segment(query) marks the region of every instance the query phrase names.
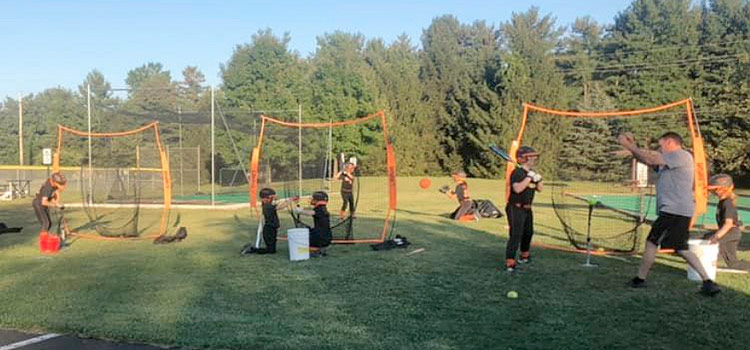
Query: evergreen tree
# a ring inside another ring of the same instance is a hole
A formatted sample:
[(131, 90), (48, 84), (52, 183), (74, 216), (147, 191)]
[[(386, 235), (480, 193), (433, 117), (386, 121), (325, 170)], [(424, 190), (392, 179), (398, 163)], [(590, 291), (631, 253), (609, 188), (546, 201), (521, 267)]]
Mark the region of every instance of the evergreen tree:
[[(325, 122), (346, 120), (364, 116), (374, 113), (385, 105), (379, 99), (378, 80), (373, 69), (364, 58), (364, 37), (360, 34), (354, 34), (337, 31), (317, 38), (318, 46), (312, 61), (311, 85), (312, 89), (311, 114), (319, 121)], [(369, 174), (378, 170), (384, 172), (382, 168), (374, 168), (384, 162), (379, 159), (383, 153), (382, 131), (376, 123), (332, 129), (332, 133), (334, 154), (343, 153), (357, 156), (362, 160), (361, 169)], [(322, 141), (316, 146), (311, 139), (308, 146), (316, 153), (327, 146)]]
[(501, 63), (495, 30), (482, 22), (476, 22), (471, 25), (460, 24), (454, 16), (444, 16), (435, 19), (423, 35), (422, 44), (424, 51), (421, 78), (425, 85), (425, 100), (429, 112), (437, 125), (442, 150), (438, 152), (438, 160), (445, 171), (464, 169), (473, 176), (494, 176), (500, 173), (501, 165), (487, 152), (487, 144), (497, 142), (499, 135), (506, 131), (508, 123), (500, 117), (499, 110), (500, 102), (496, 91)]
[(714, 172), (727, 172), (737, 175), (750, 175), (750, 147), (748, 141), (750, 137), (750, 58), (750, 41), (750, 2), (742, 0), (713, 0), (703, 8), (701, 28), (701, 56), (706, 57), (707, 64), (703, 66), (697, 84), (700, 92), (696, 99), (699, 119), (708, 150), (708, 157), (712, 163)]
[[(503, 135), (504, 140), (515, 139), (519, 130), (523, 103), (528, 102), (547, 107), (562, 109), (569, 109), (572, 92), (564, 85), (564, 77), (556, 66), (554, 53), (560, 49), (562, 29), (555, 26), (555, 19), (550, 15), (540, 16), (538, 8), (533, 7), (526, 12), (513, 14), (510, 21), (502, 25), (500, 29), (505, 67), (501, 73), (501, 85), (500, 92), (502, 100), (501, 114), (507, 117), (512, 126), (512, 131)], [(538, 113), (530, 113), (522, 142), (542, 152), (555, 152), (561, 149), (564, 131), (569, 125), (564, 119)], [(550, 174), (558, 168), (557, 157), (547, 156), (540, 163), (541, 172)]]
[(368, 63), (373, 69), (378, 79), (381, 95), (379, 100), (384, 102), (389, 122), (388, 126), (395, 143), (395, 149), (399, 165), (399, 174), (412, 175), (436, 173), (440, 171), (436, 156), (439, 146), (434, 123), (430, 120), (421, 98), (423, 94), (422, 85), (419, 79), (420, 58), (417, 50), (405, 33), (387, 48), (381, 40), (373, 40), (368, 43), (365, 52), (365, 56)]

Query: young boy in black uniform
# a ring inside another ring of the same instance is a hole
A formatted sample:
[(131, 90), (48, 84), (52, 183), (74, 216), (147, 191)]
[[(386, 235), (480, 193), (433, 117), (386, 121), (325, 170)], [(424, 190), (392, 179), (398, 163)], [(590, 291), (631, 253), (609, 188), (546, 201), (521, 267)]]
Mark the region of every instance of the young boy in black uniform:
[(312, 197), (310, 203), (313, 207), (313, 210), (306, 210), (299, 208), (295, 208), (296, 213), (312, 216), (315, 225), (310, 230), (310, 247), (317, 248), (324, 248), (330, 245), (332, 239), (332, 235), (330, 223), (330, 216), (327, 209), (328, 195), (322, 191), (317, 191), (312, 194)]
[(719, 198), (716, 210), (716, 218), (719, 229), (715, 232), (706, 235), (705, 239), (709, 239), (712, 244), (719, 243), (719, 255), (724, 261), (728, 268), (740, 270), (750, 270), (750, 262), (741, 260), (737, 256), (737, 251), (741, 238), (741, 229), (742, 223), (739, 219), (736, 203), (737, 196), (734, 192), (734, 187), (732, 177), (726, 174), (719, 174), (711, 177), (709, 183), (709, 190), (713, 191)]
[(456, 184), (455, 189), (446, 193), (449, 197), (458, 201), (459, 206), (452, 214), (454, 220), (463, 221), (474, 221), (479, 219), (472, 213), (473, 207), (473, 202), (470, 197), (468, 186), (466, 180), (467, 176), (465, 172), (461, 171), (454, 171), (451, 175), (451, 177)]
[(276, 192), (271, 188), (262, 188), (260, 192), (264, 222), (262, 230), (262, 234), (266, 247), (264, 248), (255, 248), (252, 243), (245, 245), (241, 251), (241, 254), (276, 254), (277, 231), (280, 226), (277, 211), (285, 208), (296, 198), (291, 198), (278, 203), (274, 203), (276, 196)]
[(356, 166), (350, 162), (345, 164), (344, 169), (337, 174), (336, 178), (342, 181), (341, 186), (341, 196), (343, 203), (339, 213), (339, 219), (344, 220), (346, 216), (347, 205), (349, 208), (350, 216), (353, 218), (355, 214), (355, 206), (353, 193), (353, 189), (355, 177), (354, 171)]
[[(533, 234), (533, 221), (532, 204), (535, 192), (543, 190), (542, 176), (533, 171), (539, 155), (532, 147), (524, 146), (517, 151), (516, 159), (519, 165), (510, 176), (511, 192), (505, 209), (509, 226), (509, 238), (507, 242), (505, 267), (508, 272), (514, 272), (517, 263), (530, 263), (530, 247)], [(516, 255), (520, 244), (520, 259), (516, 260)]]
[[(40, 233), (40, 244), (43, 251), (56, 251), (60, 244), (60, 238), (55, 235), (51, 235), (49, 231), (52, 225), (49, 212), (49, 207), (51, 206), (63, 209), (64, 207), (60, 199), (60, 193), (65, 189), (67, 181), (64, 175), (58, 172), (54, 172), (50, 177), (40, 188), (32, 202), (32, 206), (39, 221), (41, 226)], [(55, 247), (49, 246), (50, 244)]]

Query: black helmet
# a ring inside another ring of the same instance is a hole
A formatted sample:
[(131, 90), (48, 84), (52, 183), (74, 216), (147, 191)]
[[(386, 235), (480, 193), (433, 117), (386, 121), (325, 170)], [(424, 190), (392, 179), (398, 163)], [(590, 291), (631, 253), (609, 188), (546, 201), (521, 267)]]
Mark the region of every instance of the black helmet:
[(259, 194), (261, 199), (266, 199), (276, 195), (276, 192), (271, 188), (264, 188), (260, 190)]
[(312, 194), (312, 199), (315, 201), (325, 201), (327, 202), (329, 198), (326, 192), (322, 191), (317, 191)]
[(63, 174), (59, 172), (56, 172), (51, 175), (51, 180), (55, 183), (59, 185), (63, 186), (67, 183), (67, 179), (66, 178)]
[(517, 161), (520, 162), (524, 162), (527, 160), (524, 158), (531, 156), (537, 156), (540, 154), (539, 153), (529, 146), (523, 146), (518, 149), (518, 150), (516, 154)]

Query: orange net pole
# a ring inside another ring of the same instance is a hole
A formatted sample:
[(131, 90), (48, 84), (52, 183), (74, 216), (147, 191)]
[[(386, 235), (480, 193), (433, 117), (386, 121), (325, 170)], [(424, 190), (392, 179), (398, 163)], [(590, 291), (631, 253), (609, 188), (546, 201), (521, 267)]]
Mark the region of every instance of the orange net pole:
[(257, 212), (257, 199), (259, 175), (259, 170), (258, 168), (259, 164), (260, 148), (258, 147), (253, 148), (250, 164), (250, 174), (251, 178), (248, 196), (249, 194), (250, 204), (251, 208)]
[(162, 235), (162, 233), (156, 233), (146, 234), (141, 236), (135, 237), (110, 237), (91, 234), (82, 233), (76, 232), (69, 234), (74, 237), (79, 237), (79, 238), (95, 240), (102, 241), (137, 241), (148, 240), (156, 238)]
[(703, 140), (697, 129), (697, 122), (692, 106), (692, 101), (689, 99), (686, 105), (686, 110), (688, 117), (688, 123), (691, 135), (694, 163), (694, 197), (695, 203), (694, 218), (698, 217), (707, 211), (708, 199), (708, 185), (707, 162), (705, 153)]
[(376, 114), (380, 114), (383, 130), (384, 140), (386, 147), (386, 164), (388, 180), (389, 194), (389, 210), (396, 210), (397, 204), (397, 196), (396, 173), (396, 159), (394, 150), (389, 138), (389, 135), (387, 129), (387, 119), (382, 110)]
[(96, 133), (94, 132), (90, 133), (70, 128), (61, 125), (57, 126), (63, 131), (68, 132), (77, 136), (81, 136), (102, 137), (110, 137), (127, 136), (139, 133), (150, 128), (158, 127), (158, 122), (153, 122), (139, 128), (127, 131), (120, 132), (102, 133)]
[(169, 161), (168, 156), (165, 150), (160, 150), (160, 159), (162, 167), (163, 193), (164, 206), (162, 209), (162, 215), (160, 221), (160, 233), (165, 234), (167, 230), (169, 214), (171, 207), (171, 177), (169, 167)]
[(396, 162), (395, 153), (391, 144), (386, 144), (387, 170), (388, 179), (389, 195), (389, 210), (396, 210), (397, 205), (396, 168)]
[(256, 147), (260, 148), (260, 147), (262, 144), (263, 139), (265, 131), (266, 119), (266, 117), (262, 115), (261, 116), (261, 126), (258, 141)]
[[(169, 161), (169, 156), (161, 141), (160, 130), (158, 122), (154, 122), (146, 126), (135, 130), (143, 131), (151, 127), (154, 129), (155, 139), (159, 153), (162, 172), (163, 197), (164, 205), (160, 222), (160, 234), (165, 234), (167, 230), (169, 215), (171, 208), (172, 187), (171, 182), (171, 175)], [(121, 136), (130, 135), (132, 134), (129, 132), (123, 132)]]
[(62, 147), (62, 139), (63, 137), (62, 130), (60, 125), (58, 125), (57, 132), (57, 148), (53, 156), (53, 164), (52, 169), (55, 173), (60, 171), (60, 155)]
[(523, 107), (529, 107), (527, 109), (541, 112), (560, 116), (573, 117), (599, 117), (634, 116), (651, 113), (662, 111), (679, 106), (688, 104), (690, 100), (688, 99), (682, 100), (659, 106), (649, 108), (633, 110), (614, 111), (592, 112), (568, 111), (552, 109), (534, 105), (526, 102)]
[(262, 115), (261, 117), (264, 121), (268, 121), (277, 124), (290, 127), (301, 128), (324, 128), (331, 127), (352, 125), (366, 122), (372, 119), (379, 117), (384, 117), (384, 111), (379, 111), (379, 112), (363, 117), (351, 120), (335, 122), (313, 123), (305, 123), (287, 122), (276, 119), (268, 116)]
[[(528, 116), (528, 112), (529, 108), (527, 104), (523, 104), (523, 109), (521, 123), (516, 139), (512, 141), (509, 154), (513, 161), (513, 162), (517, 162), (516, 154), (520, 146), (527, 122)], [(505, 181), (505, 198), (507, 202), (511, 193), (510, 178), (516, 166), (510, 162), (506, 164)]]
[(257, 213), (257, 199), (259, 175), (259, 164), (263, 140), (265, 132), (266, 120), (265, 116), (261, 114), (261, 126), (256, 147), (253, 150), (250, 166), (251, 180), (249, 186), (249, 199), (251, 208)]

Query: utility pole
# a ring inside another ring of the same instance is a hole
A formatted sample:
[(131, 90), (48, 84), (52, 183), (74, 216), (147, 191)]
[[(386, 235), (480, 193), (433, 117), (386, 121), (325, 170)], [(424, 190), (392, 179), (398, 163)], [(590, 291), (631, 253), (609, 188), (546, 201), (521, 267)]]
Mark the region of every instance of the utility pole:
[(215, 138), (214, 131), (215, 127), (214, 100), (214, 88), (215, 87), (211, 86), (211, 206), (215, 205)]
[[(19, 126), (18, 130), (19, 146), (19, 165), (24, 166), (24, 155), (23, 132), (23, 98), (21, 93), (19, 93)], [(16, 171), (16, 180), (20, 180), (20, 175), (21, 171), (20, 169)]]
[(182, 121), (182, 117), (181, 108), (182, 107), (178, 106), (178, 131), (179, 151), (178, 153), (180, 161), (180, 195), (184, 197), (184, 188), (183, 190), (184, 183), (183, 156)]
[(87, 98), (88, 134), (88, 159), (89, 181), (89, 204), (93, 204), (93, 182), (92, 159), (92, 152), (91, 129), (91, 99), (90, 82), (87, 86)]
[(298, 106), (298, 125), (299, 123), (298, 130), (298, 196), (302, 198), (302, 138), (302, 112), (301, 103)]
[(19, 94), (19, 126), (18, 130), (19, 148), (19, 165), (24, 165), (24, 155), (23, 132), (23, 99), (22, 94)]

